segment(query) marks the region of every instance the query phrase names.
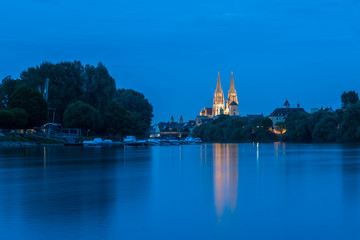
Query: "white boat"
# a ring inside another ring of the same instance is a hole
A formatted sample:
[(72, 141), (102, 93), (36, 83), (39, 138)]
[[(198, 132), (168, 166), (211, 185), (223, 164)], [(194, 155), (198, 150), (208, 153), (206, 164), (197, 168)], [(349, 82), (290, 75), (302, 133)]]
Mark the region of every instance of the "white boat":
[(151, 138), (150, 137), (147, 141), (147, 145), (154, 146), (159, 146), (160, 144), (160, 143), (157, 139)]
[(197, 144), (200, 144), (204, 142), (199, 138), (194, 138), (194, 142)]
[(137, 142), (136, 141), (136, 137), (134, 136), (128, 136), (124, 139), (123, 143), (127, 145), (130, 144)]
[(135, 143), (136, 146), (142, 146), (146, 145), (147, 141), (148, 140), (137, 140)]
[(179, 145), (180, 143), (180, 141), (176, 139), (170, 139), (168, 140), (170, 145)]
[(89, 147), (99, 146), (99, 143), (92, 140), (87, 140), (83, 141), (83, 146), (88, 147)]
[(161, 146), (166, 146), (170, 145), (170, 143), (168, 139), (159, 139), (159, 142)]
[(194, 138), (190, 137), (186, 137), (184, 141), (185, 144), (195, 144), (195, 142)]
[(100, 144), (102, 145), (100, 146), (108, 147), (112, 147), (119, 146), (120, 146), (120, 147), (124, 144), (120, 142), (113, 142), (113, 141), (109, 139), (107, 139), (103, 140)]
[(101, 146), (101, 145), (103, 142), (101, 138), (96, 138), (93, 140), (89, 140), (83, 141), (83, 146), (88, 147)]

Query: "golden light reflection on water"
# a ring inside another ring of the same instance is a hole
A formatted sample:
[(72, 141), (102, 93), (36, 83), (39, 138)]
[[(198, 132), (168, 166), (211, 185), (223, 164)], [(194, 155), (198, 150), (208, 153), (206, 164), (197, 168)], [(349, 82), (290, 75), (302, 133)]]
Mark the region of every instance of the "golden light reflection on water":
[(214, 196), (216, 212), (219, 218), (223, 215), (225, 210), (229, 209), (231, 212), (235, 212), (236, 207), (238, 191), (238, 144), (213, 144), (213, 151), (214, 173)]
[(256, 154), (257, 168), (258, 170), (259, 164), (259, 143), (257, 143), (256, 148)]
[(282, 154), (285, 155), (286, 153), (285, 148), (286, 150), (286, 146), (284, 142), (274, 142), (275, 155), (278, 157), (279, 153), (279, 149), (280, 145), (282, 149)]
[(46, 155), (47, 155), (46, 151), (46, 147), (44, 145), (43, 154), (43, 163), (44, 169), (46, 166)]

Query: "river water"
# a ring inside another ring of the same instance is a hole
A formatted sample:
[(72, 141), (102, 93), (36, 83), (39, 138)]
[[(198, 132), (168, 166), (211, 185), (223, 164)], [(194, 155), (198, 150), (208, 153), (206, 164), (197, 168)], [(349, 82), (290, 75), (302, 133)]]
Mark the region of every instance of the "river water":
[(109, 148), (53, 147), (14, 148), (0, 148), (0, 239), (190, 239), (360, 239), (360, 149), (358, 145), (274, 144), (255, 144), (214, 144), (148, 147)]

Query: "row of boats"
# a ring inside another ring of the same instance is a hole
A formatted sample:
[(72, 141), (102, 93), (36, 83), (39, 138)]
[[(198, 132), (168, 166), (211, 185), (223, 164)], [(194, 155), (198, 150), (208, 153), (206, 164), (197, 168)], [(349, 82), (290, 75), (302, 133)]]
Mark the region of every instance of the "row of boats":
[(177, 145), (184, 144), (188, 145), (195, 144), (201, 144), (202, 142), (201, 138), (196, 138), (188, 137), (182, 140), (181, 140), (174, 138), (152, 138), (145, 140), (136, 140), (136, 136), (127, 136), (124, 140), (123, 142), (114, 142), (111, 140), (105, 139), (107, 140), (103, 140), (100, 138), (96, 138), (93, 140), (88, 140), (81, 142), (83, 143), (69, 144), (64, 144), (67, 146), (83, 146), (87, 147), (94, 146), (120, 146), (118, 147), (127, 146), (156, 146)]

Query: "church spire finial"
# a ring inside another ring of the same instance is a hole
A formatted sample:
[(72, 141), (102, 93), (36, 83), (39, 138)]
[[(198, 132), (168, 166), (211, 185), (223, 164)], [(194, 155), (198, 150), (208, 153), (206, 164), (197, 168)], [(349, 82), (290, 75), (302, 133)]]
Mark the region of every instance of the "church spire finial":
[(220, 77), (220, 73), (218, 72), (217, 84), (216, 91), (221, 91), (222, 90), (221, 87)]
[(228, 94), (228, 98), (227, 103), (228, 105), (232, 103), (233, 102), (235, 102), (237, 105), (238, 103), (237, 95), (234, 84), (233, 72), (231, 72), (231, 79), (230, 88)]
[(231, 77), (230, 90), (235, 90), (234, 84), (233, 73), (232, 71), (231, 73)]

